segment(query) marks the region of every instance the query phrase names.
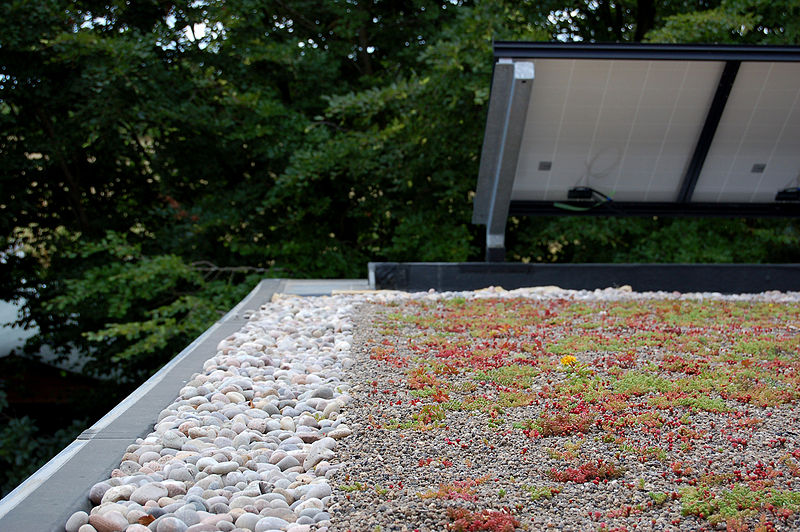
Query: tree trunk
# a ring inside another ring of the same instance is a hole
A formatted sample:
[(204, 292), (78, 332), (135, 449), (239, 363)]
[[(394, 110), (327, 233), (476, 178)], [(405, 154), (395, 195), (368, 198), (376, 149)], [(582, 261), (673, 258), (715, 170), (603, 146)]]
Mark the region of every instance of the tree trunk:
[(610, 41), (611, 39), (613, 23), (610, 4), (609, 0), (599, 0), (598, 5), (598, 10), (597, 10), (599, 21), (597, 34), (595, 35), (595, 39), (599, 42)]
[(35, 114), (40, 121), (46, 133), (50, 138), (54, 145), (53, 153), (69, 187), (67, 194), (68, 200), (78, 222), (80, 229), (85, 232), (89, 230), (89, 222), (87, 214), (81, 203), (80, 191), (77, 180), (68, 165), (66, 160), (58, 146), (58, 139), (50, 119), (41, 109), (36, 109)]
[(634, 41), (638, 42), (642, 41), (647, 32), (654, 28), (655, 10), (654, 0), (637, 0), (636, 25)]
[(358, 38), (359, 38), (360, 55), (364, 65), (363, 72), (367, 75), (371, 76), (373, 72), (371, 61), (367, 49), (369, 46), (369, 42), (366, 28), (362, 26), (359, 30)]

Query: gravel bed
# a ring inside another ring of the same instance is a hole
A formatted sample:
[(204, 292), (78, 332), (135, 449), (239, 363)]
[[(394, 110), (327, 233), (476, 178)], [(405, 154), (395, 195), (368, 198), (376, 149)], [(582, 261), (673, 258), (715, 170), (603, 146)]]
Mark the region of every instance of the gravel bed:
[[(691, 452), (680, 455), (686, 469), (663, 476), (664, 464), (678, 459), (621, 453), (619, 443), (602, 439), (595, 432), (532, 438), (530, 420), (546, 409), (540, 403), (501, 409), (452, 409), (428, 424), (402, 424), (436, 401), (413, 394), (407, 383), (410, 362), (420, 355), (410, 347), (425, 333), (403, 322), (390, 333), (379, 326), (410, 302), (434, 303), (455, 300), (524, 298), (532, 306), (554, 301), (692, 300), (798, 302), (800, 294), (773, 292), (755, 295), (636, 293), (627, 288), (577, 292), (546, 287), (506, 292), (498, 289), (461, 293), (377, 293), (326, 297), (280, 297), (261, 307), (242, 330), (220, 343), (217, 351), (157, 419), (152, 433), (132, 443), (109, 479), (94, 485), (88, 495), (94, 506), (90, 513), (75, 512), (64, 528), (69, 532), (113, 531), (146, 532), (364, 530), (444, 530), (465, 522), (464, 530), (539, 529), (577, 530), (598, 529), (691, 530), (715, 526), (697, 515), (683, 515), (675, 478), (691, 476), (691, 468), (724, 475), (760, 462), (776, 469), (783, 456), (800, 446), (797, 406), (791, 402), (768, 407), (747, 406), (746, 417), (702, 410), (692, 414), (692, 429), (702, 432)], [(547, 472), (579, 457), (616, 465), (621, 474), (591, 482), (556, 482)], [(746, 447), (731, 445), (730, 431), (713, 430), (743, 419), (760, 419)], [(465, 399), (481, 391), (471, 388), (469, 372), (447, 375), (450, 397)], [(778, 530), (800, 529), (797, 513), (772, 518), (768, 524)], [(773, 489), (797, 493), (794, 476), (772, 478)], [(755, 512), (727, 525), (757, 526), (759, 516)], [(641, 439), (659, 443), (658, 433), (647, 433)], [(392, 356), (376, 356), (376, 346), (391, 351)], [(653, 494), (666, 494), (667, 500), (654, 500)], [(780, 449), (771, 445), (782, 437)]]

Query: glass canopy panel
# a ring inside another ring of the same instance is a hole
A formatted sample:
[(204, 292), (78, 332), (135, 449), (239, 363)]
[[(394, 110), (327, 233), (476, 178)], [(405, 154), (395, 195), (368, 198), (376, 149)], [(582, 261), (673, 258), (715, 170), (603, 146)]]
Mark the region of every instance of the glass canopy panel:
[(714, 61), (536, 59), (533, 85), (512, 194), (512, 200), (565, 201), (568, 190), (576, 186), (590, 186), (620, 201), (675, 201), (720, 78), (724, 62)]
[(742, 63), (694, 193), (692, 200), (698, 202), (773, 202), (777, 192), (786, 188), (799, 186), (798, 175), (800, 168), (800, 63)]

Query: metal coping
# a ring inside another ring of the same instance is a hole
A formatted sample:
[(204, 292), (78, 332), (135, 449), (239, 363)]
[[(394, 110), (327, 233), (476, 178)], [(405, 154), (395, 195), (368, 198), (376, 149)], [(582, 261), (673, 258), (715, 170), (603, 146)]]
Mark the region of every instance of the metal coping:
[(138, 438), (146, 436), (152, 429), (160, 411), (171, 403), (191, 376), (202, 369), (203, 363), (215, 353), (218, 342), (239, 330), (247, 322), (250, 314), (278, 293), (306, 296), (311, 295), (326, 295), (337, 291), (360, 290), (369, 288), (366, 280), (312, 280), (264, 279), (221, 319), (204, 332), (163, 367), (103, 417), (82, 433), (63, 450), (0, 501), (0, 531), (30, 530), (63, 532), (65, 523), (72, 513), (79, 510), (89, 511), (91, 507), (87, 494), (92, 485), (108, 478), (112, 470), (118, 466), (126, 448)]

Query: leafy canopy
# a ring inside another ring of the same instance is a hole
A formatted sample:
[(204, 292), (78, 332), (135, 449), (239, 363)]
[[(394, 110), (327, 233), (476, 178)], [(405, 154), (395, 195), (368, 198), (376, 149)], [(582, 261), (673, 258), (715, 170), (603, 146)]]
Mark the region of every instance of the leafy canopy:
[[(63, 354), (76, 347), (90, 358), (89, 370), (137, 381), (167, 360), (235, 303), (261, 276), (363, 277), (368, 260), (481, 260), (482, 230), (469, 223), (489, 91), (492, 39), (689, 42), (798, 43), (798, 2), (749, 0), (543, 2), (396, 0), (330, 2), (229, 0), (112, 2), (11, 0), (0, 5), (0, 250), (0, 297), (25, 300), (22, 322), (40, 328), (29, 349), (48, 343)], [(586, 219), (513, 219), (508, 231), (509, 257), (528, 261), (791, 261), (799, 256), (797, 223), (787, 221)]]

